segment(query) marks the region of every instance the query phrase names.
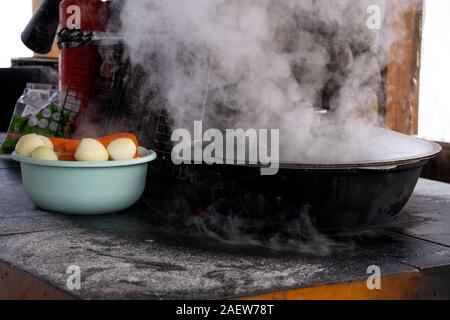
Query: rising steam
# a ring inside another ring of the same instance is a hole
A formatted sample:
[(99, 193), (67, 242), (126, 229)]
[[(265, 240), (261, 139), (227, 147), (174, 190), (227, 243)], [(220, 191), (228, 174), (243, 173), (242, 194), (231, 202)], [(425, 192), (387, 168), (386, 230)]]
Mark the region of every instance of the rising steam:
[[(147, 92), (156, 92), (165, 105), (177, 128), (191, 128), (195, 120), (203, 120), (205, 128), (275, 128), (281, 130), (281, 153), (285, 158), (303, 160), (319, 160), (330, 157), (329, 148), (334, 150), (332, 156), (337, 162), (350, 153), (362, 154), (357, 145), (371, 134), (360, 123), (376, 123), (383, 95), (382, 73), (389, 61), (388, 47), (403, 35), (400, 29), (396, 36), (387, 33), (389, 21), (399, 18), (386, 10), (386, 1), (380, 0), (189, 0), (134, 0), (125, 2), (121, 15), (122, 29), (133, 65), (141, 66), (147, 76), (140, 97), (148, 97)], [(381, 11), (381, 29), (369, 30), (367, 7), (377, 5)], [(397, 5), (404, 10), (408, 9), (407, 1), (398, 1)], [(296, 142), (295, 148), (290, 144)]]
[[(382, 159), (380, 155), (407, 154), (411, 146), (389, 139), (395, 146), (377, 138), (385, 136), (367, 124), (379, 124), (378, 116), (383, 107), (384, 95), (383, 75), (391, 57), (388, 48), (405, 35), (399, 23), (396, 35), (388, 31), (389, 27), (408, 8), (409, 0), (395, 1), (397, 9), (395, 14), (387, 9), (391, 4), (384, 0), (130, 0), (125, 1), (120, 17), (123, 34), (132, 65), (142, 69), (145, 79), (138, 92), (141, 102), (149, 108), (164, 106), (176, 128), (192, 128), (194, 121), (203, 120), (203, 128), (251, 128), (280, 129), (281, 157), (285, 161), (324, 161), (331, 162), (374, 159)], [(203, 214), (188, 221), (209, 236), (229, 242), (248, 243), (266, 246), (272, 249), (288, 248), (303, 252), (317, 252), (326, 255), (340, 245), (317, 232), (308, 219), (302, 219), (296, 227), (286, 223), (292, 229), (287, 241), (278, 234), (266, 241), (256, 239), (243, 230), (249, 224), (207, 208)], [(374, 30), (367, 28), (368, 7), (376, 5), (381, 11), (381, 28)], [(166, 207), (164, 212), (177, 212), (174, 222), (180, 220), (177, 210), (170, 210)]]

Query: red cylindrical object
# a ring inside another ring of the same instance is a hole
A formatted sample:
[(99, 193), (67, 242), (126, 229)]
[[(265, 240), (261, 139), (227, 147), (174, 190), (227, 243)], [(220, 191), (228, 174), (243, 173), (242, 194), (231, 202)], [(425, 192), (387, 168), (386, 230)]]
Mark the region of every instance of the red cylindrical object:
[[(59, 65), (59, 82), (60, 104), (66, 107), (70, 106), (76, 115), (76, 121), (87, 106), (91, 87), (95, 74), (100, 69), (99, 55), (96, 47), (82, 44), (74, 48), (65, 48), (60, 50)], [(107, 17), (107, 7), (106, 3), (100, 0), (63, 0), (60, 5), (60, 16), (59, 29), (67, 27), (72, 28), (74, 22), (79, 22), (78, 27), (84, 31), (104, 31), (106, 27)], [(74, 99), (77, 104), (71, 104), (67, 103), (66, 98), (69, 92), (71, 103)]]

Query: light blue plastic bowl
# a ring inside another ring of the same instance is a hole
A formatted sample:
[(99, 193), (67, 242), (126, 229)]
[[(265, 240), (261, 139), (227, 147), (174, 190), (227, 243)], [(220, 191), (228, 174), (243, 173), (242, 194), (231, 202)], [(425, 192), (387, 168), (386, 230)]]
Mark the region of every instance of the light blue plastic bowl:
[(113, 213), (126, 209), (136, 203), (141, 197), (145, 188), (148, 167), (149, 163), (157, 158), (156, 152), (140, 147), (138, 152), (142, 158), (122, 161), (93, 162), (57, 161), (44, 161), (22, 156), (16, 153), (12, 153), (12, 158), (21, 163), (23, 186), (28, 197), (39, 207), (49, 211), (70, 214), (89, 215)]

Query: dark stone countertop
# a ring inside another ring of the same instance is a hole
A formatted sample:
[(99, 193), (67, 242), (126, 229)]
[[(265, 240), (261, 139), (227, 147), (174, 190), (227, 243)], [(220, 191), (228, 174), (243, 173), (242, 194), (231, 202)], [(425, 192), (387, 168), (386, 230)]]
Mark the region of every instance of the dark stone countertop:
[(208, 299), (253, 296), (263, 293), (315, 285), (367, 279), (367, 267), (374, 264), (380, 266), (384, 275), (450, 266), (450, 185), (426, 180), (420, 181), (413, 196), (398, 222), (388, 228), (371, 229), (351, 238), (342, 246), (325, 242), (320, 245), (330, 245), (331, 254), (324, 256), (291, 252), (274, 252), (267, 249), (248, 245), (229, 245), (208, 239), (174, 235), (166, 232), (148, 223), (139, 210), (105, 216), (89, 217), (68, 216), (45, 212), (38, 209), (28, 200), (22, 188), (19, 168), (14, 162), (0, 159), (0, 261), (44, 281), (52, 286), (66, 291), (67, 268), (72, 265), (80, 266), (82, 274), (82, 289), (70, 293), (82, 299)]

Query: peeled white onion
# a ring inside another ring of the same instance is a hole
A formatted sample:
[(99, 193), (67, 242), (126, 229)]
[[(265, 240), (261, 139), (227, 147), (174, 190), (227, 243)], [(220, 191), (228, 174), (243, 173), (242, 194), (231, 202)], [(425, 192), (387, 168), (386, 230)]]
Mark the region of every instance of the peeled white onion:
[(76, 151), (75, 156), (76, 161), (91, 161), (89, 162), (98, 161), (109, 161), (109, 154), (105, 147), (98, 141), (94, 139), (86, 138), (87, 139), (82, 139)]
[(131, 139), (125, 138), (120, 138), (113, 141), (109, 144), (107, 149), (111, 159), (114, 160), (127, 160), (132, 159), (135, 155), (137, 151), (137, 148), (135, 144)]
[(45, 146), (51, 149), (52, 150), (54, 150), (54, 146), (50, 139), (44, 136), (39, 135), (39, 136), (44, 142)]
[(36, 148), (32, 154), (32, 158), (42, 160), (54, 161), (58, 161), (58, 157), (56, 153), (50, 148), (46, 146), (42, 146), (37, 148)]
[(22, 137), (17, 144), (15, 148), (15, 151), (19, 154), (26, 157), (31, 157), (32, 154), (35, 149), (42, 146), (45, 146), (45, 143), (43, 139), (39, 136), (35, 134), (30, 134)]

